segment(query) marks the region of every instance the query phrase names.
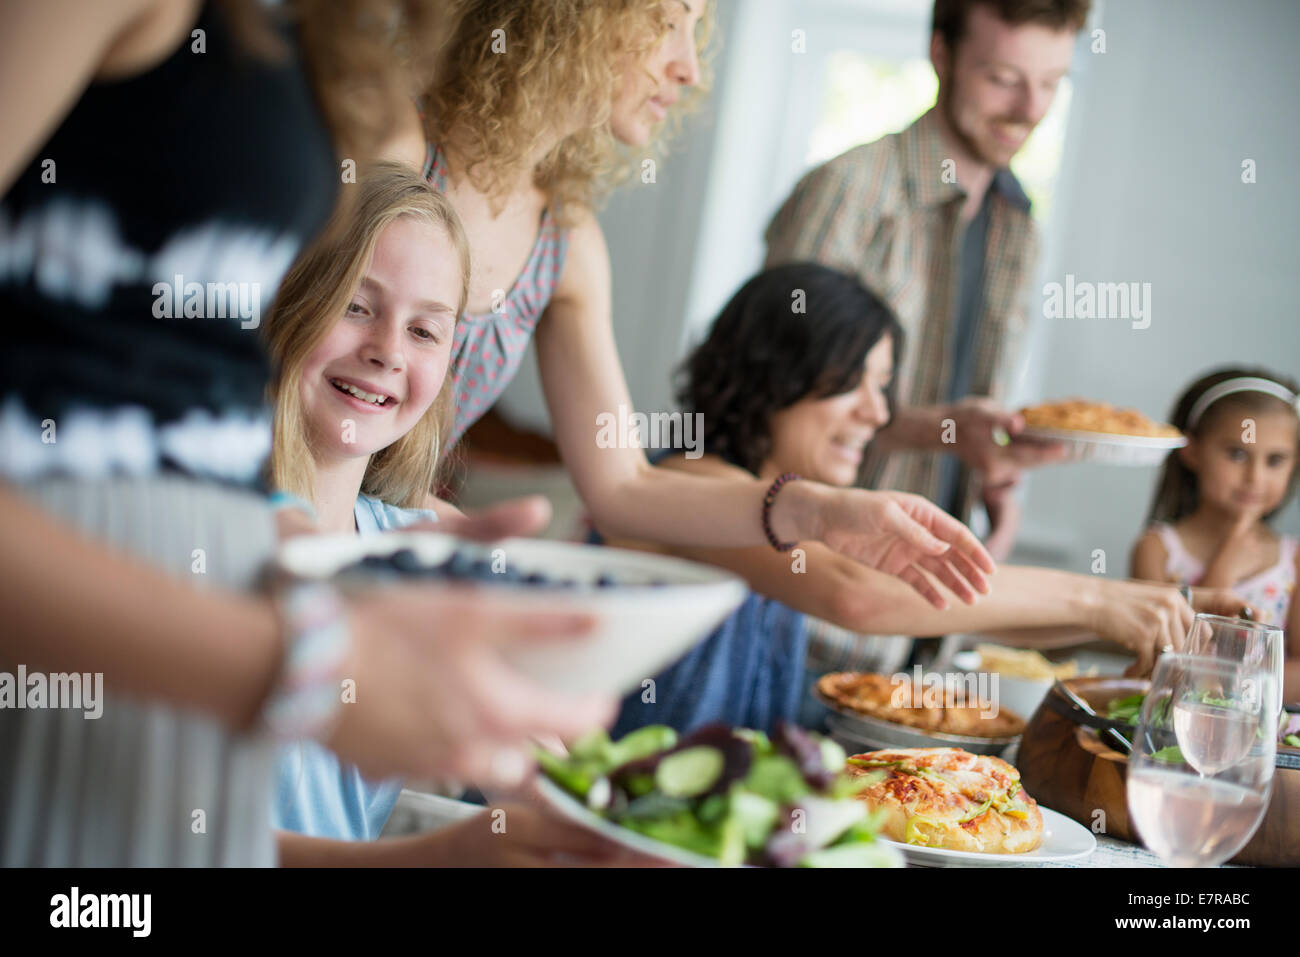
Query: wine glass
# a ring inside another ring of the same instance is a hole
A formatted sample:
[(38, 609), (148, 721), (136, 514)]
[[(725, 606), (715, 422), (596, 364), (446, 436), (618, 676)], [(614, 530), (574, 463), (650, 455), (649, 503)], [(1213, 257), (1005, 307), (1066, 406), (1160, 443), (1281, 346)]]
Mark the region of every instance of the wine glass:
[(1187, 639), (1185, 653), (1271, 666), (1275, 674), (1279, 698), (1279, 722), (1285, 722), (1283, 700), (1285, 647), (1283, 629), (1262, 623), (1201, 613), (1196, 615)]
[(1172, 866), (1215, 866), (1231, 858), (1251, 839), (1262, 819), (1270, 798), (1276, 752), (1278, 693), (1271, 665), (1184, 654), (1163, 654), (1158, 660), (1138, 722), (1128, 765), (1127, 796), (1130, 816), (1145, 845)]
[(1188, 635), (1184, 651), (1189, 654), (1216, 657), (1269, 667), (1273, 670), (1280, 694), (1283, 682), (1284, 648), (1284, 632), (1282, 628), (1247, 620), (1201, 613), (1196, 615)]

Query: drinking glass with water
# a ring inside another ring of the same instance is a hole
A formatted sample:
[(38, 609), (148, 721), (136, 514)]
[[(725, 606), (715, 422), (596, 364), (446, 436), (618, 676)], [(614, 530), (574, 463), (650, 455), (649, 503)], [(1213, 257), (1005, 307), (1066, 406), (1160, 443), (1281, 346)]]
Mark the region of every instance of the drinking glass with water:
[(1159, 658), (1138, 722), (1129, 761), (1127, 788), (1129, 812), (1143, 843), (1172, 866), (1215, 866), (1240, 852), (1258, 828), (1270, 799), (1275, 760), (1280, 692), (1271, 660), (1244, 661), (1203, 655), (1167, 654)]

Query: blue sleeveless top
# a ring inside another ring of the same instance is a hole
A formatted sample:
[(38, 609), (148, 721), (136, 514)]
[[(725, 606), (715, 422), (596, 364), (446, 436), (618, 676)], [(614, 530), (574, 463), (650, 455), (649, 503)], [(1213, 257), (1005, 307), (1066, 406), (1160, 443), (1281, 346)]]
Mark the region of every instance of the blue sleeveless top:
[[(317, 837), (362, 841), (377, 839), (401, 794), (403, 778), (366, 779), (355, 766), (345, 763), (323, 746), (312, 740), (283, 744), (278, 755), (272, 813), (273, 827)], [(354, 506), (354, 515), (359, 535), (371, 535), (398, 530), (417, 521), (437, 521), (437, 514), (430, 510), (401, 508), (389, 505), (372, 496), (359, 495)]]
[[(797, 723), (805, 690), (806, 617), (775, 599), (751, 591), (742, 605), (703, 641), (655, 678), (653, 687), (638, 690), (625, 697), (610, 736), (617, 737), (648, 724), (666, 724), (683, 733), (713, 721), (770, 732), (778, 720)], [(674, 450), (664, 450), (650, 457), (656, 465)], [(604, 544), (598, 533), (592, 532), (592, 543)]]
[(616, 738), (647, 724), (666, 724), (682, 732), (716, 721), (770, 732), (778, 720), (797, 723), (805, 687), (804, 670), (807, 633), (805, 616), (776, 600), (751, 592), (742, 605), (719, 626), (710, 636), (654, 679), (654, 686), (629, 694), (623, 701), (611, 735)]

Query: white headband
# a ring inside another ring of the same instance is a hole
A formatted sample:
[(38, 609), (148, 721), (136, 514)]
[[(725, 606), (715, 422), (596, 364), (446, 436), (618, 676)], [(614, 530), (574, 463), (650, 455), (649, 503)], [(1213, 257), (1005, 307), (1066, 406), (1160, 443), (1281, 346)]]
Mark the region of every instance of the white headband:
[(1226, 380), (1210, 388), (1199, 398), (1190, 411), (1187, 422), (1187, 430), (1192, 429), (1210, 406), (1227, 395), (1248, 391), (1265, 393), (1277, 397), (1292, 407), (1300, 416), (1300, 397), (1284, 386), (1271, 380), (1257, 377), (1240, 377)]

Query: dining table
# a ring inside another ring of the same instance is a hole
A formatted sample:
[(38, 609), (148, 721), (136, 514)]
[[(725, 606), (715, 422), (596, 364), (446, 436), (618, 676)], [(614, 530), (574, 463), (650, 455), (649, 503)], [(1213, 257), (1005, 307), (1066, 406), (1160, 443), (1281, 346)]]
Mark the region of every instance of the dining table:
[[(404, 789), (379, 839), (429, 832), (451, 825), (486, 810), (484, 806), (441, 795), (422, 792), (411, 789)], [(1079, 868), (1158, 868), (1167, 866), (1147, 848), (1098, 833), (1096, 850), (1086, 858), (1062, 862), (1028, 863), (1020, 866), (1050, 868), (1056, 867)]]

